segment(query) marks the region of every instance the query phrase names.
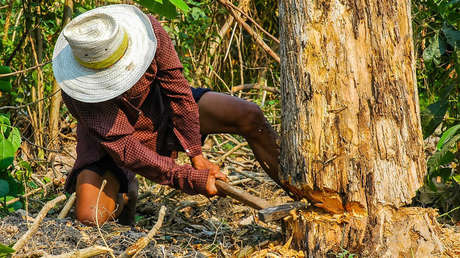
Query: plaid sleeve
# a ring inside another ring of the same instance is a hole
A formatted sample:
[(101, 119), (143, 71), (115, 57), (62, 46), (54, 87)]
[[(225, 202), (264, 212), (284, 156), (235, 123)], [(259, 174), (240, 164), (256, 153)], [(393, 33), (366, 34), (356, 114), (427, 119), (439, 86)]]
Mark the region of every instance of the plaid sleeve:
[(178, 57), (171, 40), (166, 32), (156, 20), (152, 20), (153, 25), (158, 42), (158, 46), (155, 58), (158, 69), (156, 78), (163, 92), (170, 99), (170, 106), (173, 114), (172, 118), (174, 126), (174, 132), (179, 140), (186, 153), (190, 157), (194, 157), (202, 153), (201, 146), (201, 138), (199, 120), (198, 106), (193, 98), (189, 83), (182, 74), (182, 65)]
[(115, 101), (107, 101), (100, 103), (84, 103), (72, 100), (70, 102), (70, 97), (64, 97), (65, 103), (70, 107), (69, 109), (81, 124), (86, 127), (90, 133), (95, 139), (107, 152), (113, 159), (118, 166), (123, 167), (158, 183), (170, 186), (181, 190), (189, 194), (206, 194), (206, 184), (209, 170), (197, 170), (189, 165), (177, 165), (172, 158), (160, 155), (142, 144), (133, 135), (134, 129), (124, 112), (121, 110)]

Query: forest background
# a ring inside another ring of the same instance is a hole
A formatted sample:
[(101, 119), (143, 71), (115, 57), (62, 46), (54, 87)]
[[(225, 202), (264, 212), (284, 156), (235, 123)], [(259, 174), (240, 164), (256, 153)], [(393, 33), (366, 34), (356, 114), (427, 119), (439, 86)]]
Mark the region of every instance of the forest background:
[[(93, 8), (112, 3), (132, 3), (132, 1), (65, 0), (0, 0), (0, 217), (24, 207), (22, 199), (14, 199), (63, 177), (65, 171), (56, 170), (55, 154), (66, 152), (63, 143), (73, 139), (75, 132), (76, 122), (61, 103), (59, 89), (54, 80), (50, 62), (54, 44), (63, 26), (68, 19)], [(173, 40), (184, 67), (184, 73), (192, 86), (208, 88), (245, 98), (258, 104), (274, 127), (279, 129), (280, 121), (279, 85), (280, 81), (279, 59), (277, 55), (279, 44), (278, 2), (273, 0), (242, 0), (238, 2), (178, 0), (137, 0), (136, 4), (157, 16)], [(455, 224), (460, 222), (460, 111), (460, 0), (412, 0), (413, 35), (417, 65), (416, 71), (423, 131), (428, 168), (424, 186), (417, 193), (413, 205), (439, 209), (439, 222)], [(237, 144), (228, 140), (223, 146), (229, 151)], [(47, 198), (54, 198), (52, 193)], [(37, 175), (42, 175), (37, 181)]]

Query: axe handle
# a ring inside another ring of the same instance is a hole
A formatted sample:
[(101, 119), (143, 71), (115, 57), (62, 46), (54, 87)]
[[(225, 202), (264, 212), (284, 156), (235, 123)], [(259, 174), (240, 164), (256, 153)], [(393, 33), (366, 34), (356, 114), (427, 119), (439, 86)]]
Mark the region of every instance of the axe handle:
[(270, 205), (267, 201), (255, 196), (248, 193), (235, 187), (220, 180), (216, 180), (216, 181), (215, 185), (219, 192), (229, 196), (253, 208), (258, 210), (263, 209), (270, 207)]

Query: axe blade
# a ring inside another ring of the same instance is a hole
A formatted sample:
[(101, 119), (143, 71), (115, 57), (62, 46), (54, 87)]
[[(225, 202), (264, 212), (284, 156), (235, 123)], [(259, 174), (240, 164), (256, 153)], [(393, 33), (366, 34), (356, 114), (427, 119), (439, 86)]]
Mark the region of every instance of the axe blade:
[(269, 222), (279, 220), (289, 215), (291, 211), (301, 209), (306, 209), (308, 206), (308, 204), (303, 202), (297, 201), (298, 202), (293, 202), (280, 205), (266, 208), (258, 211), (258, 219), (264, 222)]

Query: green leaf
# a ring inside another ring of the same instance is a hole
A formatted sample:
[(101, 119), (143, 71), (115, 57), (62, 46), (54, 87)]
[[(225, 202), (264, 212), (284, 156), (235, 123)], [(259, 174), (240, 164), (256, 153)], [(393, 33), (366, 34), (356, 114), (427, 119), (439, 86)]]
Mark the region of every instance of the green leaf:
[(441, 168), (441, 169), (437, 171), (437, 175), (435, 176), (440, 176), (444, 181), (448, 181), (452, 173), (452, 169), (450, 168)]
[(169, 0), (165, 0), (161, 2), (156, 0), (136, 0), (139, 4), (148, 9), (150, 12), (155, 13), (168, 18), (175, 18), (177, 15), (176, 7)]
[(8, 257), (6, 256), (15, 252), (15, 250), (14, 249), (5, 245), (1, 244), (0, 245), (0, 257)]
[(9, 134), (6, 139), (5, 137), (6, 131), (4, 131), (0, 124), (0, 170), (5, 169), (12, 164), (17, 150), (20, 146), (21, 142), (20, 133), (18, 129), (14, 127), (13, 127), (9, 133)]
[(442, 29), (443, 32), (447, 40), (447, 43), (451, 45), (452, 47), (456, 48), (460, 48), (460, 31), (458, 31), (449, 26), (445, 25), (444, 25)]
[[(24, 207), (22, 202), (21, 201), (17, 201), (9, 205), (8, 206), (8, 210), (9, 212), (13, 212), (23, 208)], [(7, 196), (7, 201), (11, 200), (17, 197), (11, 196)]]
[[(28, 180), (30, 176), (32, 173), (32, 169), (30, 165), (27, 161), (22, 160), (17, 163), (17, 165), (18, 169), (15, 171), (15, 175), (18, 181)], [(31, 180), (29, 183), (32, 182)]]
[(436, 34), (436, 35), (432, 37), (430, 41), (430, 45), (424, 50), (423, 54), (423, 58), (425, 62), (429, 62), (434, 61), (438, 59), (445, 53), (446, 49), (446, 44), (443, 39), (439, 37), (439, 34)]
[(429, 105), (428, 107), (421, 112), (421, 117), (423, 133), (424, 138), (426, 138), (432, 134), (440, 123), (442, 122), (447, 111), (448, 107), (448, 103), (445, 99), (441, 99), (441, 100)]
[(15, 149), (13, 144), (9, 140), (4, 138), (0, 136), (0, 170), (8, 168), (13, 162), (15, 154), (16, 149)]
[(449, 141), (456, 133), (460, 128), (460, 124), (458, 124), (456, 125), (451, 127), (442, 134), (442, 136), (439, 141), (437, 145), (437, 149), (440, 151), (445, 142)]
[(456, 174), (458, 175), (452, 176), (453, 180), (455, 180), (459, 185), (460, 183), (460, 174)]
[(0, 197), (5, 197), (9, 192), (9, 185), (7, 181), (2, 179), (0, 179)]
[[(11, 80), (12, 76), (7, 76), (9, 77), (0, 77), (0, 91), (9, 92), (12, 88)], [(10, 67), (6, 66), (0, 66), (0, 74), (12, 73)]]
[(9, 135), (8, 139), (12, 144), (15, 149), (14, 152), (20, 147), (21, 143), (21, 136), (19, 131), (18, 128), (14, 127), (13, 127)]
[(10, 125), (10, 120), (8, 115), (4, 114), (0, 114), (0, 124), (9, 125)]
[(183, 0), (170, 0), (172, 4), (176, 6), (178, 8), (186, 13), (187, 12), (191, 9), (190, 8)]
[(23, 183), (17, 180), (14, 177), (10, 176), (5, 177), (7, 178), (3, 178), (7, 181), (8, 181), (10, 191), (8, 195), (10, 195), (14, 197), (20, 195), (24, 194), (25, 191)]
[(456, 135), (446, 142), (443, 146), (441, 150), (435, 153), (428, 159), (427, 163), (428, 169), (429, 167), (430, 172), (433, 171), (437, 170), (442, 166), (447, 164), (453, 161), (455, 157), (455, 155), (450, 151), (452, 147), (454, 147), (456, 142), (460, 139), (460, 134)]

